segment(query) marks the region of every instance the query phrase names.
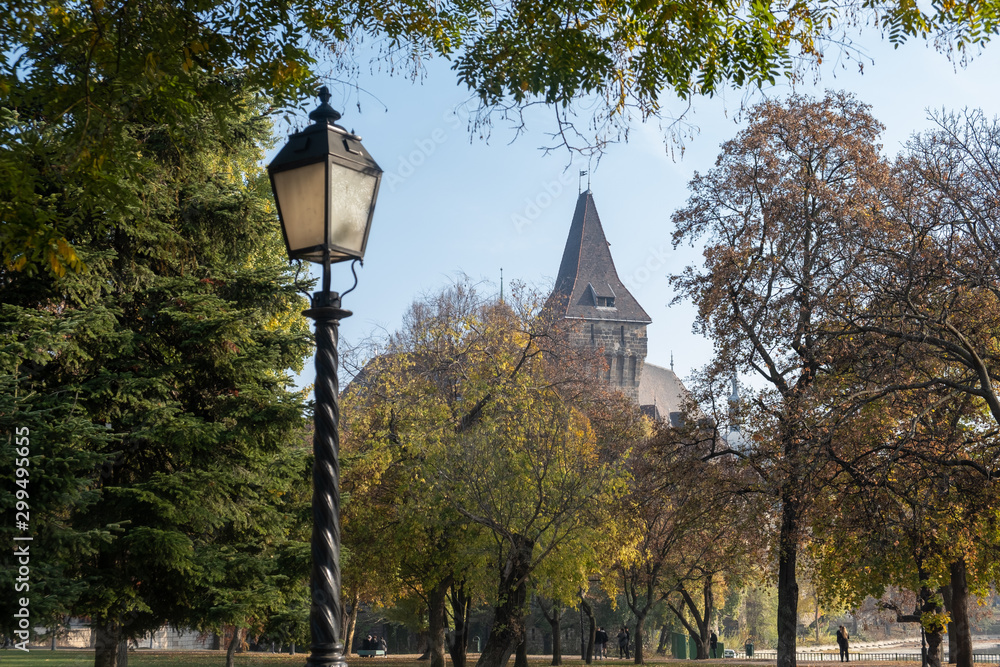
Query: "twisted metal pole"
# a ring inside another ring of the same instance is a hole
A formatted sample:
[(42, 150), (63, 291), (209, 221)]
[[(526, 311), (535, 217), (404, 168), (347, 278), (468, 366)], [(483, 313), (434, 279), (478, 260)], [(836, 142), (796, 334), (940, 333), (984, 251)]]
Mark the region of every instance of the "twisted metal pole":
[(312, 644), (306, 667), (346, 667), (341, 631), (342, 623), (340, 549), (339, 424), (340, 420), (338, 368), (338, 332), (340, 320), (351, 315), (350, 311), (342, 310), (339, 294), (329, 291), (326, 279), (323, 291), (313, 295), (312, 308), (302, 313), (316, 322), (316, 368), (315, 389), (313, 489), (312, 506), (313, 511), (310, 626)]

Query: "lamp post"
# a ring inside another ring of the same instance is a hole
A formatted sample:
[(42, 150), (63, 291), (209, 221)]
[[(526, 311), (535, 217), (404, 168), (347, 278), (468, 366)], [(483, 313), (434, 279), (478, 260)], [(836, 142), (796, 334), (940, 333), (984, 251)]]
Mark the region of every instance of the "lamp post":
[(302, 259), (323, 265), (322, 289), (312, 295), (311, 308), (302, 313), (316, 321), (316, 357), (313, 486), (313, 513), (310, 626), (311, 646), (308, 667), (346, 666), (343, 655), (340, 556), (339, 426), (340, 421), (337, 348), (339, 321), (352, 313), (341, 308), (340, 294), (330, 291), (330, 264), (363, 259), (382, 171), (361, 144), (361, 138), (335, 124), (341, 115), (328, 104), (331, 95), (325, 86), (320, 91), (321, 105), (308, 116), (314, 123), (291, 137), (268, 167), (268, 171), (290, 260)]

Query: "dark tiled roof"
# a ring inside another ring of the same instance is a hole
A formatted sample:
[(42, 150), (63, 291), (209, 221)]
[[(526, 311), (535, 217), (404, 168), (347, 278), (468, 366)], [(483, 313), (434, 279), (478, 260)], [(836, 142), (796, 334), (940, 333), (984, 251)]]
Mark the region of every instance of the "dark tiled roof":
[(688, 392), (674, 371), (651, 364), (647, 362), (643, 366), (638, 389), (638, 402), (644, 412), (657, 419), (669, 419), (674, 426), (678, 425), (685, 401), (688, 399)]
[[(592, 195), (589, 189), (579, 197), (554, 288), (549, 304), (563, 317), (584, 319), (650, 323), (651, 319), (619, 279)], [(614, 307), (598, 307), (597, 298), (604, 299), (613, 298)]]

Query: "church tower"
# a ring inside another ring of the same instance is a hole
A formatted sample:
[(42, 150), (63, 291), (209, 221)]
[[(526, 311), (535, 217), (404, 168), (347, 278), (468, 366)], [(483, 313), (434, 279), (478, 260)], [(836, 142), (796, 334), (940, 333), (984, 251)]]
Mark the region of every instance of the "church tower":
[(645, 414), (655, 420), (679, 424), (688, 393), (672, 368), (667, 369), (647, 362), (647, 327), (651, 322), (651, 318), (619, 279), (592, 194), (589, 190), (579, 196), (554, 287), (546, 307), (570, 323), (570, 342), (575, 345), (603, 351), (607, 364), (604, 380), (610, 386), (619, 390), (638, 404)]
[(592, 195), (589, 190), (580, 194), (549, 305), (563, 318), (575, 322), (570, 334), (573, 345), (603, 348), (607, 363), (605, 381), (638, 403), (640, 383), (647, 352), (647, 326), (652, 320), (619, 279)]

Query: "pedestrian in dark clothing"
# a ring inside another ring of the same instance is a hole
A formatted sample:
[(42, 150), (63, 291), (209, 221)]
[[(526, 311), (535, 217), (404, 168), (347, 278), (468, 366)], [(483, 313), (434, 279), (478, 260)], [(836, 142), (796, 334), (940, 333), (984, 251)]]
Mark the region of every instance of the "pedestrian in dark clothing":
[(839, 628), (837, 634), (837, 642), (840, 649), (840, 657), (842, 662), (846, 662), (849, 661), (849, 655), (848, 651), (849, 647), (849, 634), (845, 626), (841, 625)]
[(623, 627), (620, 631), (617, 636), (619, 651), (619, 658), (631, 659), (630, 650), (630, 635), (627, 627)]
[(606, 645), (609, 639), (607, 632), (601, 627), (599, 627), (595, 635), (595, 651), (597, 660), (606, 658)]
[(714, 659), (720, 656), (717, 656), (718, 638), (714, 630), (710, 634), (710, 657)]

